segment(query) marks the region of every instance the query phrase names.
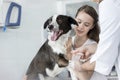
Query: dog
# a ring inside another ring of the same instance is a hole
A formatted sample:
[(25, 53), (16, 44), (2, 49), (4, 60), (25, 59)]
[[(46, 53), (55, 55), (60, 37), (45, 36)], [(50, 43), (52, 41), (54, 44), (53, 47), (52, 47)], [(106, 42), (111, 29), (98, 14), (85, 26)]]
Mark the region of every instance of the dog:
[(54, 77), (64, 70), (69, 64), (69, 61), (65, 58), (66, 52), (66, 50), (64, 46), (66, 41), (67, 41), (69, 36), (70, 36), (70, 33), (73, 28), (72, 24), (78, 26), (77, 22), (71, 17), (66, 15), (54, 15), (51, 17), (46, 21), (45, 21), (44, 25), (44, 29), (47, 30), (48, 34), (48, 39), (46, 41), (39, 50), (35, 57), (33, 59), (28, 68), (27, 73), (26, 71), (27, 79), (28, 80), (43, 80), (47, 77)]

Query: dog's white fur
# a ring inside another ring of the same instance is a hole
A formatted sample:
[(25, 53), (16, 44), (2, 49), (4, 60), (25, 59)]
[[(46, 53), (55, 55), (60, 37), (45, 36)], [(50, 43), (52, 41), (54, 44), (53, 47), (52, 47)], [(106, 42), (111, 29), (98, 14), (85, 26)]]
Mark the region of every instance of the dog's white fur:
[(70, 30), (68, 33), (63, 35), (56, 41), (52, 41), (50, 40), (48, 44), (51, 45), (52, 48), (55, 53), (56, 51), (59, 55), (59, 53), (64, 54), (66, 53), (66, 50), (64, 46), (66, 42), (68, 39), (69, 36), (70, 38)]
[[(68, 39), (68, 37), (70, 37), (71, 30), (66, 34), (62, 35), (57, 41), (51, 41), (51, 39), (50, 39), (52, 34), (54, 33), (49, 32), (48, 35), (49, 43), (48, 44), (52, 47), (53, 51), (57, 53), (57, 54), (61, 54), (59, 53), (64, 54), (66, 53), (66, 50), (64, 46)], [(59, 74), (64, 70), (67, 68), (69, 68), (68, 71), (69, 69), (71, 73), (73, 73), (72, 69), (68, 67), (64, 68), (59, 68), (58, 64), (55, 64), (55, 66), (53, 70), (51, 70), (47, 68), (46, 67), (46, 72), (50, 77), (54, 77)], [(51, 24), (55, 26), (56, 26), (57, 29), (58, 27), (58, 23), (57, 25), (56, 19), (58, 15), (55, 15), (52, 20)], [(76, 78), (74, 76), (71, 77)], [(76, 79), (71, 79), (74, 80)]]
[[(59, 38), (57, 41), (52, 41), (51, 39), (51, 35), (53, 35), (53, 32), (48, 31), (48, 37), (49, 41), (48, 44), (52, 47), (53, 51), (57, 53), (58, 54), (65, 54), (66, 52), (66, 48), (64, 46), (68, 39), (68, 37), (72, 36), (70, 35), (71, 33), (71, 29), (70, 31), (65, 34), (64, 34), (60, 37)], [(70, 66), (69, 66), (62, 68), (59, 67), (58, 64), (55, 64), (54, 68), (55, 69), (51, 70), (47, 68), (46, 69), (46, 73), (49, 75), (47, 76), (54, 77), (62, 72), (63, 70), (68, 69), (69, 70), (71, 74), (72, 80), (77, 80), (74, 74), (74, 72)], [(58, 15), (54, 15), (52, 19), (52, 20), (51, 24), (55, 26), (56, 28), (57, 29), (59, 25), (57, 24), (56, 19)], [(47, 30), (49, 30), (48, 28)]]
[[(64, 46), (66, 42), (68, 39), (69, 36), (70, 38), (70, 30), (68, 33), (63, 35), (56, 41), (52, 41), (50, 40), (48, 44), (52, 47), (53, 51), (57, 53), (58, 54), (65, 54), (66, 52), (66, 50)], [(54, 77), (63, 71), (65, 68), (59, 68), (58, 64), (56, 64), (53, 70), (49, 70), (47, 67), (46, 72), (50, 77)]]

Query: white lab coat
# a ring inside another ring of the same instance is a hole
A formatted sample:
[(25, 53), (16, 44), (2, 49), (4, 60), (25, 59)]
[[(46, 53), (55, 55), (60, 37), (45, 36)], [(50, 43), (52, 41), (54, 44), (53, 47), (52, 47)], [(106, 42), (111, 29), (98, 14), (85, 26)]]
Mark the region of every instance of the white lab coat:
[(119, 76), (119, 80), (120, 80), (120, 0), (103, 0), (99, 5), (99, 18), (101, 31), (100, 36), (100, 40), (98, 46), (98, 47), (95, 54), (94, 55), (91, 60), (91, 62), (96, 61), (95, 71), (104, 75), (108, 75), (110, 73), (113, 66), (115, 64)]

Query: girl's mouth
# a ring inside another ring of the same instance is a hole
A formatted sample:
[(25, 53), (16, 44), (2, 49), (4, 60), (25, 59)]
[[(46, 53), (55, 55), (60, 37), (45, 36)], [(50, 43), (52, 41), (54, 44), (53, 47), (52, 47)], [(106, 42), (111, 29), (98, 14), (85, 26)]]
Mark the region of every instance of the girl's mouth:
[(85, 31), (78, 30), (76, 31), (80, 34), (84, 32)]

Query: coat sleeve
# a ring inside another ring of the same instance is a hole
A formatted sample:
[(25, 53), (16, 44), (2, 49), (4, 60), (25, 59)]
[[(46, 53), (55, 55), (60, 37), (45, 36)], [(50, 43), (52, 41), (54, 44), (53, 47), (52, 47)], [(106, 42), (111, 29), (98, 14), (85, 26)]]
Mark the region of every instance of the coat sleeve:
[(99, 41), (97, 49), (95, 53), (91, 59), (91, 62), (96, 61), (95, 70), (95, 71), (105, 75), (108, 75), (110, 72), (112, 68), (115, 63), (116, 60), (118, 56), (119, 48), (118, 49), (120, 42), (120, 35), (119, 37), (120, 31), (120, 15), (119, 17), (120, 12), (117, 8), (114, 2), (111, 1), (113, 0), (104, 0), (104, 1), (100, 3), (99, 8), (99, 18), (101, 31), (100, 36), (100, 41)]

